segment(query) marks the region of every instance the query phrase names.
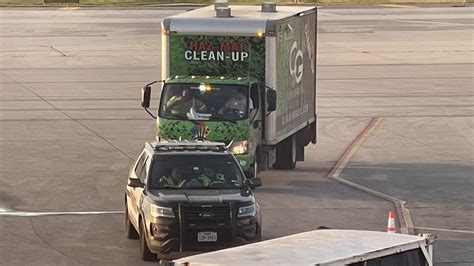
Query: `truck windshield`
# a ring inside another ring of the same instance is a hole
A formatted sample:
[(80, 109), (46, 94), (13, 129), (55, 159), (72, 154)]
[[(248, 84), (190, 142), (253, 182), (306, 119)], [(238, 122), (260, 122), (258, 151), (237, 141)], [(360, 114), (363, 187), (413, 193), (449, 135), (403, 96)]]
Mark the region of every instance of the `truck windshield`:
[(204, 84), (167, 84), (164, 86), (159, 114), (162, 117), (178, 119), (201, 120), (223, 120), (232, 121), (246, 119), (248, 111), (248, 100), (247, 87), (240, 85)]
[(242, 187), (243, 177), (242, 173), (233, 156), (228, 154), (222, 155), (203, 155), (167, 154), (165, 155), (156, 155), (154, 158), (149, 178), (148, 185), (151, 190), (156, 189), (238, 189)]

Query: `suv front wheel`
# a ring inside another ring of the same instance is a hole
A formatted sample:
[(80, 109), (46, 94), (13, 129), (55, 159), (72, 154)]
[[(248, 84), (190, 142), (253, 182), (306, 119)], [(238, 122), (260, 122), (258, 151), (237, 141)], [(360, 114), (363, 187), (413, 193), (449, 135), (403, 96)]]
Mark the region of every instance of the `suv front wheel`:
[(146, 233), (144, 223), (143, 221), (140, 221), (139, 237), (140, 247), (140, 254), (142, 258), (143, 261), (154, 261), (157, 259), (157, 255), (151, 252), (146, 242)]

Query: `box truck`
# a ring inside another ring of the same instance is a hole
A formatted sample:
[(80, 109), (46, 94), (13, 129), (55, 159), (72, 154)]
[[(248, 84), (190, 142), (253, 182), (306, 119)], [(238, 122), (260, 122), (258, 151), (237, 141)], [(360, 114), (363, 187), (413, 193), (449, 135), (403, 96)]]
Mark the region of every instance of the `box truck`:
[[(297, 161), (304, 160), (304, 148), (310, 143), (316, 143), (317, 137), (316, 92), (317, 8), (308, 6), (277, 6), (272, 3), (265, 3), (260, 6), (241, 5), (229, 6), (225, 2), (197, 9), (162, 19), (161, 27), (162, 39), (162, 68), (161, 94), (156, 121), (156, 134), (158, 139), (202, 139), (225, 142), (236, 157), (241, 167), (253, 177), (257, 171), (272, 167), (280, 169), (293, 169)], [(142, 88), (142, 105), (149, 114), (151, 87), (154, 81)]]

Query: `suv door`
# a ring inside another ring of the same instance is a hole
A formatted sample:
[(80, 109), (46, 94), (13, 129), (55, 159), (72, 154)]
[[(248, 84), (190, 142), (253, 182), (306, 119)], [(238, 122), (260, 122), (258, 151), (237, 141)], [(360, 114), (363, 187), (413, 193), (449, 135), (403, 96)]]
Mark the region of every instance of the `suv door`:
[[(144, 188), (140, 187), (132, 187), (128, 186), (127, 188), (130, 192), (130, 200), (127, 201), (127, 205), (129, 212), (130, 217), (130, 221), (138, 228), (138, 223), (139, 209), (140, 203)], [(148, 173), (148, 168), (150, 159), (150, 155), (145, 151), (143, 151), (133, 169), (130, 174), (130, 178), (134, 178), (138, 179), (145, 184)]]

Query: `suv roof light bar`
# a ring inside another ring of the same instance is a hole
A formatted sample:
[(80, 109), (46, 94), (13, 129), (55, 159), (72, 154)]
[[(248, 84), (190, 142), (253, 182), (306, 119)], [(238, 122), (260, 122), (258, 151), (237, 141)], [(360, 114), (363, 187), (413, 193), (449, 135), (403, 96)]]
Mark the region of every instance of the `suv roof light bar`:
[(168, 140), (164, 141), (150, 143), (154, 150), (161, 151), (225, 151), (226, 149), (225, 143), (215, 142), (192, 141), (184, 140), (179, 141), (175, 140)]

